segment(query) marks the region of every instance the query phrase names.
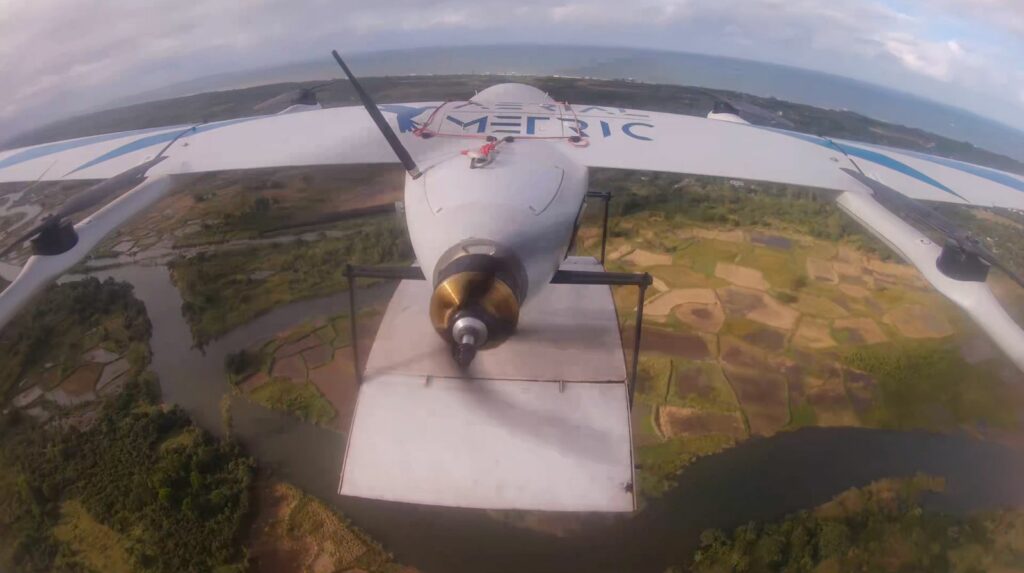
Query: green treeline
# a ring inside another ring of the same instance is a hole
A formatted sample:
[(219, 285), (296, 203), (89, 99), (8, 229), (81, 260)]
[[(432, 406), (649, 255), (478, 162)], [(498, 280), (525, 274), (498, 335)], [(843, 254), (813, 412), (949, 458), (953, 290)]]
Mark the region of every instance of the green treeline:
[(0, 454), (4, 485), (0, 490), (0, 534), (9, 548), (10, 562), (23, 572), (82, 568), (75, 553), (55, 539), (53, 529), (59, 520), (62, 501), (78, 500), (95, 520), (119, 533), (137, 571), (209, 571), (221, 566), (243, 563), (246, 558), (240, 544), (250, 510), (250, 489), (255, 463), (241, 453), (235, 444), (216, 441), (194, 427), (182, 409), (156, 407), (154, 383), (136, 380), (103, 405), (97, 420), (85, 431), (53, 425), (43, 427), (15, 415), (4, 418)]
[(675, 174), (601, 169), (592, 171), (590, 189), (613, 192), (612, 219), (645, 211), (658, 212), (673, 221), (748, 228), (775, 228), (792, 230), (821, 240), (836, 241), (845, 240), (885, 258), (891, 256), (891, 251), (836, 207), (831, 192), (776, 184), (740, 182), (738, 186), (719, 178), (683, 176)]
[(760, 573), (775, 572), (790, 573), (871, 571), (876, 572), (953, 572), (1018, 571), (1024, 560), (1024, 541), (1021, 537), (1024, 516), (1017, 512), (1002, 512), (969, 516), (955, 516), (923, 509), (919, 502), (921, 493), (938, 490), (934, 480), (920, 476), (911, 480), (884, 480), (862, 489), (851, 490), (815, 510), (801, 512), (774, 523), (760, 524), (753, 522), (740, 526), (730, 536), (718, 530), (707, 530), (701, 536), (701, 547), (695, 555), (692, 570), (699, 573)]
[[(151, 326), (143, 304), (133, 296), (130, 284), (89, 279), (52, 286), (0, 333), (0, 382), (4, 391), (0, 419), (0, 570), (49, 571), (124, 570), (123, 561), (107, 553), (125, 556), (132, 570), (159, 572), (230, 570), (247, 562), (242, 538), (249, 522), (254, 462), (233, 443), (217, 441), (194, 426), (182, 409), (159, 406), (156, 377), (148, 370)], [(47, 403), (52, 418), (45, 424), (9, 405), (16, 386), (23, 380), (47, 382), (55, 370), (70, 371), (82, 362), (82, 352), (97, 347), (126, 356), (132, 368), (125, 375), (131, 377), (119, 393), (100, 402), (62, 409)]]

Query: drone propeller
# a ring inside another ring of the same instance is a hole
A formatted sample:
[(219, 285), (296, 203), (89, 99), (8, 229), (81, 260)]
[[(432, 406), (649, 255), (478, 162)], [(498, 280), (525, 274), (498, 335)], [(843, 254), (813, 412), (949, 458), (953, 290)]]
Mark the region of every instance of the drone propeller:
[(1024, 288), (1024, 278), (1004, 263), (976, 237), (972, 233), (961, 228), (951, 221), (934, 210), (908, 197), (879, 181), (861, 172), (846, 168), (840, 169), (871, 190), (875, 199), (895, 214), (913, 219), (933, 229), (946, 237), (947, 247), (955, 250), (954, 256), (964, 262), (974, 259), (982, 261), (987, 265), (998, 269)]
[(771, 111), (750, 103), (727, 98), (723, 96), (705, 89), (699, 90), (714, 100), (712, 114), (730, 114), (735, 115), (753, 124), (775, 126), (790, 129), (795, 129), (795, 125), (790, 121)]
[(183, 136), (195, 130), (199, 125), (195, 125), (179, 133), (160, 150), (153, 158), (90, 187), (65, 202), (56, 210), (44, 216), (41, 222), (20, 236), (0, 252), (0, 259), (8, 255), (29, 240), (35, 242), (41, 238), (49, 237), (58, 241), (54, 249), (42, 248), (40, 254), (58, 254), (74, 246), (77, 240), (70, 225), (69, 217), (99, 204), (109, 197), (135, 187), (144, 180), (149, 169), (166, 159), (165, 152)]
[(419, 178), (422, 174), (415, 162), (385, 119), (373, 100), (362, 87), (336, 50), (332, 50), (332, 55), (347, 77), (366, 110), (389, 144), (403, 166), (414, 180)]
[(294, 89), (283, 93), (258, 104), (252, 108), (256, 111), (265, 111), (278, 108), (282, 109), (296, 105), (315, 105), (319, 104), (316, 92), (341, 80), (340, 79), (330, 81), (310, 87)]

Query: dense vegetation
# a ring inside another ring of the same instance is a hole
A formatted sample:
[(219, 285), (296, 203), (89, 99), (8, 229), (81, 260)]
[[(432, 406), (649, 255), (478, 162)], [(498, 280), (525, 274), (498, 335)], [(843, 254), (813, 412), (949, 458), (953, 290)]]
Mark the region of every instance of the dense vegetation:
[(906, 429), (918, 428), (939, 429), (955, 426), (989, 426), (1012, 429), (1016, 423), (1017, 400), (1007, 385), (1000, 382), (997, 374), (986, 368), (969, 365), (946, 341), (903, 341), (881, 346), (859, 347), (849, 352), (843, 360), (847, 366), (870, 375), (877, 381), (877, 396), (868, 417), (869, 424), (887, 428)]
[(217, 253), (201, 253), (191, 257), (179, 257), (170, 264), (174, 279), (184, 298), (182, 311), (191, 326), (195, 343), (201, 346), (217, 336), (279, 305), (297, 300), (330, 294), (344, 290), (347, 284), (344, 274), (345, 263), (365, 265), (411, 261), (412, 252), (404, 226), (390, 216), (355, 225), (352, 231), (340, 238), (327, 238), (313, 242), (298, 242), (263, 245)]
[(776, 523), (759, 524), (752, 522), (739, 527), (729, 536), (718, 530), (705, 531), (701, 537), (701, 547), (695, 556), (692, 569), (699, 573), (742, 573), (778, 572), (793, 573), (862, 571), (895, 572), (952, 572), (1017, 571), (1024, 559), (1024, 513), (1010, 512), (962, 517), (925, 510), (920, 504), (920, 494), (942, 488), (936, 480), (919, 477), (907, 481), (887, 480), (859, 490), (851, 490), (813, 511), (803, 511)]
[(93, 344), (118, 353), (126, 352), (131, 366), (124, 389), (100, 404), (86, 404), (58, 410), (55, 419), (43, 425), (15, 408), (6, 408), (0, 420), (0, 568), (27, 571), (73, 570), (208, 571), (219, 567), (244, 564), (246, 557), (240, 542), (248, 521), (253, 461), (242, 454), (234, 444), (216, 441), (193, 426), (182, 409), (158, 407), (155, 376), (147, 371), (151, 326), (142, 303), (133, 297), (131, 285), (91, 278), (52, 287), (0, 334), (5, 408), (14, 383), (52, 363), (54, 368), (73, 368)]
[(192, 426), (184, 412), (176, 408), (165, 410), (155, 406), (153, 385), (136, 380), (104, 406), (96, 421), (85, 432), (53, 426), (43, 427), (11, 415), (4, 419), (0, 459), (5, 486), (0, 489), (0, 533), (9, 549), (10, 562), (24, 572), (81, 568), (80, 556), (56, 540), (53, 530), (60, 517), (62, 502), (78, 501), (93, 519), (116, 532), (137, 571), (209, 571), (225, 565), (244, 563), (245, 555), (239, 542), (249, 513), (249, 488), (255, 466), (231, 443), (218, 443)]
[[(601, 169), (591, 173), (591, 188), (612, 192), (617, 199), (612, 202), (611, 212), (616, 218), (644, 211), (662, 213), (667, 219), (682, 224), (688, 222), (740, 228), (773, 227), (787, 229), (827, 241), (849, 241), (861, 248), (882, 257), (891, 256), (891, 251), (837, 208), (829, 192), (775, 184), (742, 182), (737, 185), (718, 178), (682, 176), (677, 174)], [(622, 234), (613, 224), (612, 234)]]
[(0, 333), (0, 401), (8, 400), (17, 384), (39, 372), (48, 360), (56, 364), (56, 381), (71, 372), (79, 363), (81, 353), (101, 343), (108, 349), (119, 354), (127, 352), (135, 374), (139, 374), (149, 361), (148, 341), (152, 329), (144, 305), (132, 295), (133, 286), (108, 279), (103, 282), (91, 277), (83, 280), (51, 286)]

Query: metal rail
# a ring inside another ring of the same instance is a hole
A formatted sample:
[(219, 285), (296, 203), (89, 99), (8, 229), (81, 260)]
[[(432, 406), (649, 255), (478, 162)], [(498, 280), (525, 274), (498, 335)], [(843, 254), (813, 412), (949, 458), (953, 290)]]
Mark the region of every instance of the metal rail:
[(605, 262), (606, 247), (608, 228), (609, 206), (611, 197), (611, 193), (606, 191), (589, 191), (585, 194), (587, 198), (597, 198), (602, 199), (604, 203), (603, 216), (601, 251), (600, 262), (603, 266)]
[(344, 275), (347, 280), (349, 293), (350, 313), (349, 317), (350, 327), (351, 344), (353, 355), (353, 366), (357, 385), (362, 385), (362, 372), (359, 361), (356, 300), (356, 278), (368, 278), (392, 280), (425, 280), (422, 270), (416, 266), (357, 266), (346, 264)]
[(600, 285), (617, 286), (638, 286), (638, 298), (634, 339), (633, 360), (631, 370), (631, 376), (628, 391), (629, 407), (632, 408), (637, 381), (638, 363), (641, 344), (643, 315), (646, 290), (654, 281), (649, 273), (629, 273), (559, 270), (555, 274), (551, 282), (553, 284)]

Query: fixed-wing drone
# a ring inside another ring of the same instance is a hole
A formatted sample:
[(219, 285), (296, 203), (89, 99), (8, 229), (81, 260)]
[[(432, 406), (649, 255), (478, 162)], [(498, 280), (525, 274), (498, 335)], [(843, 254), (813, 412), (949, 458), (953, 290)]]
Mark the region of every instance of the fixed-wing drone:
[[(402, 268), (349, 268), (350, 279), (365, 276), (404, 279), (387, 310), (365, 368), (357, 367), (362, 382), (342, 476), (341, 493), (401, 501), (490, 508), (629, 511), (633, 506), (629, 413), (647, 276), (605, 272), (599, 261), (567, 257), (587, 198), (589, 167), (675, 172), (781, 183), (838, 191), (838, 205), (917, 268), (930, 284), (969, 314), (1014, 363), (1024, 370), (1024, 332), (1002, 308), (985, 283), (991, 265), (1024, 283), (972, 237), (918, 201), (1024, 209), (1024, 177), (940, 157), (748, 124), (736, 106), (723, 101), (705, 118), (556, 101), (536, 88), (520, 84), (497, 84), (464, 101), (376, 105), (336, 53), (334, 54), (364, 106), (321, 109), (310, 91), (278, 97), (274, 104), (291, 105), (280, 114), (80, 138), (0, 153), (0, 181), (105, 180), (17, 240), (31, 240), (36, 253), (0, 297), (0, 324), (6, 323), (36, 292), (84, 257), (102, 237), (170, 192), (176, 176), (202, 172), (273, 167), (399, 162), (406, 170), (404, 212), (418, 266)], [(607, 285), (636, 285), (640, 291), (632, 377), (627, 376), (614, 306)], [(67, 217), (119, 192), (118, 197), (73, 227)], [(943, 245), (935, 243), (906, 220), (922, 222), (947, 237)]]

